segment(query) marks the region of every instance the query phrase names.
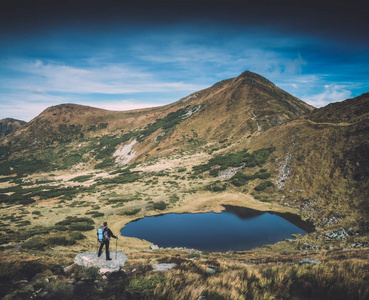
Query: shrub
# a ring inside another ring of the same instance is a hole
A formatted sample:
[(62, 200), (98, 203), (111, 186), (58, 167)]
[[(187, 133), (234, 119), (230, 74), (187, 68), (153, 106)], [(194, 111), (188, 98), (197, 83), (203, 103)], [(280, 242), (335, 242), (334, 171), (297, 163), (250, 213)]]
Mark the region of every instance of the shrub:
[(84, 223), (93, 224), (95, 223), (92, 219), (84, 217), (82, 217), (68, 216), (65, 220), (58, 222), (54, 225), (70, 225), (76, 223)]
[(222, 184), (220, 181), (216, 181), (215, 183), (210, 184), (205, 187), (208, 190), (212, 192), (218, 192), (226, 190), (227, 186), (226, 184)]
[(154, 205), (154, 209), (161, 210), (165, 210), (167, 206), (167, 204), (163, 201), (159, 201), (161, 202), (155, 202)]
[(263, 182), (254, 188), (254, 190), (258, 191), (262, 191), (266, 189), (267, 187), (272, 186), (273, 186), (273, 183), (270, 181), (267, 181)]
[(90, 215), (95, 218), (104, 216), (106, 214), (96, 211), (90, 211), (85, 213), (87, 214), (85, 215)]
[(86, 223), (74, 223), (76, 224), (71, 224), (70, 226), (70, 230), (77, 231), (89, 231), (95, 228), (94, 227), (94, 226), (90, 224)]
[(82, 240), (86, 238), (86, 236), (82, 233), (77, 231), (75, 232), (71, 232), (70, 234), (70, 238), (73, 240)]
[(77, 182), (84, 182), (89, 180), (95, 176), (93, 175), (81, 175), (83, 176), (78, 176), (71, 179), (68, 181)]
[(213, 177), (217, 177), (219, 174), (219, 169), (215, 168), (213, 169), (211, 169), (209, 173), (209, 175)]
[(259, 172), (255, 174), (256, 177), (262, 179), (268, 179), (271, 175), (271, 173), (265, 172)]
[(166, 279), (165, 275), (156, 273), (151, 275), (143, 277), (137, 277), (131, 280), (130, 281), (128, 285), (128, 291), (130, 295), (132, 298), (137, 299), (150, 299), (154, 297), (154, 292), (158, 285), (163, 284), (161, 285), (165, 285)]
[(54, 246), (54, 245), (58, 246), (58, 245), (62, 246), (66, 246), (71, 244), (69, 239), (68, 241), (65, 236), (61, 236), (63, 237), (51, 237), (45, 240), (45, 242), (49, 245)]
[(181, 199), (175, 194), (174, 194), (172, 195), (171, 195), (169, 200), (171, 203), (175, 203)]
[(247, 184), (248, 180), (252, 180), (253, 178), (252, 176), (246, 175), (242, 173), (238, 172), (231, 178), (231, 183), (236, 186), (242, 186), (246, 184)]
[(58, 231), (64, 231), (68, 230), (68, 227), (67, 227), (63, 225), (56, 225), (51, 228), (52, 229)]
[(141, 209), (139, 208), (135, 209), (133, 209), (124, 211), (123, 214), (126, 215), (134, 215), (141, 211)]
[(47, 245), (41, 237), (33, 237), (26, 241), (21, 244), (21, 248), (25, 249), (40, 250), (44, 250), (44, 247)]

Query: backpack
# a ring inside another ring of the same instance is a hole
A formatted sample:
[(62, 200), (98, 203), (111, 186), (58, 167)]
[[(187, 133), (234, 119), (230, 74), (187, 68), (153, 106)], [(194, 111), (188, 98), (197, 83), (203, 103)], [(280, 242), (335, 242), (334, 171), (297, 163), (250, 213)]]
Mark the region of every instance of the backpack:
[(106, 227), (102, 226), (97, 229), (97, 233), (98, 241), (100, 242), (104, 242), (106, 238)]

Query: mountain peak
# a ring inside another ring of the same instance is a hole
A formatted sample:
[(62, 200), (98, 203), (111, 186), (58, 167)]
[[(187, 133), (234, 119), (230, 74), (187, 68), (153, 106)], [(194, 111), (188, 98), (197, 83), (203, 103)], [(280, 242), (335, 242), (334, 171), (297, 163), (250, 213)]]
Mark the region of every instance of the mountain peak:
[(274, 83), (273, 83), (264, 77), (258, 74), (247, 70), (248, 71), (245, 71), (238, 76), (237, 79), (246, 79), (247, 81), (252, 83), (256, 81), (262, 83), (270, 85), (275, 86)]

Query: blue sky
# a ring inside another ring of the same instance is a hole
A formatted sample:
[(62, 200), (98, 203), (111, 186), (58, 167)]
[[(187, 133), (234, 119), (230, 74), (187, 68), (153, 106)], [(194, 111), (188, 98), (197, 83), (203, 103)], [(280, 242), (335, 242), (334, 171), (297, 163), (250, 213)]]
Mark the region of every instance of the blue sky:
[[(369, 91), (369, 43), (365, 32), (361, 27), (362, 23), (346, 21), (347, 29), (339, 26), (321, 27), (325, 30), (318, 30), (319, 20), (307, 27), (310, 15), (302, 12), (299, 21), (295, 17), (288, 23), (282, 18), (274, 22), (268, 16), (274, 16), (272, 8), (267, 14), (260, 12), (261, 20), (257, 19), (259, 6), (254, 9), (247, 22), (232, 10), (226, 19), (222, 8), (204, 17), (200, 14), (174, 14), (175, 5), (162, 13), (161, 18), (153, 19), (148, 7), (137, 21), (132, 14), (127, 18), (109, 10), (100, 18), (94, 19), (95, 14), (100, 17), (98, 8), (85, 17), (81, 14), (71, 14), (66, 10), (47, 9), (39, 11), (37, 7), (28, 7), (26, 15), (23, 11), (13, 17), (22, 17), (23, 22), (9, 22), (10, 18), (1, 24), (0, 39), (0, 119), (8, 117), (29, 121), (50, 106), (65, 103), (74, 103), (114, 110), (125, 110), (162, 105), (176, 101), (191, 93), (208, 87), (221, 80), (237, 76), (247, 69), (264, 76), (286, 91), (316, 107), (320, 107), (332, 102), (341, 101)], [(57, 10), (59, 17), (50, 17)], [(194, 6), (184, 8), (191, 12)], [(137, 12), (135, 5), (130, 12)]]

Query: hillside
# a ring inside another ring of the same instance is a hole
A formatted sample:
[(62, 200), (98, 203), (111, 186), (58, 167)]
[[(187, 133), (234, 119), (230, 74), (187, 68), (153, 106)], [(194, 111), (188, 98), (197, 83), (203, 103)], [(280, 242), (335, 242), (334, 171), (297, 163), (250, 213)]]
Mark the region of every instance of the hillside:
[[(310, 111), (312, 108), (300, 100), (280, 89), (262, 76), (247, 71), (237, 77), (220, 82), (209, 88), (190, 95), (172, 104), (160, 107), (123, 112), (115, 112), (72, 104), (66, 104), (48, 108), (19, 131), (5, 139), (0, 147), (0, 170), (2, 174), (11, 174), (10, 168), (21, 171), (25, 160), (29, 169), (34, 171), (38, 168), (45, 171), (71, 167), (80, 164), (90, 168), (92, 164), (102, 163), (101, 167), (114, 165), (113, 155), (118, 148), (130, 144), (135, 153), (130, 160), (135, 161), (142, 161), (146, 159), (196, 149), (209, 143), (222, 147), (225, 141), (235, 143), (245, 136), (254, 135)], [(126, 161), (118, 156), (117, 161)], [(63, 156), (58, 155), (62, 152)]]
[(10, 118), (5, 118), (7, 119), (1, 119), (0, 122), (0, 139), (14, 131), (20, 128), (27, 123), (24, 121), (14, 119)]
[[(51, 107), (23, 126), (0, 140), (0, 297), (7, 299), (91, 299), (105, 297), (113, 299), (328, 299), (366, 299), (369, 295), (367, 280), (369, 249), (368, 225), (369, 151), (369, 94), (315, 109), (277, 87), (263, 76), (246, 71), (237, 77), (225, 80), (166, 106), (122, 112), (111, 111), (73, 104), (65, 104)], [(129, 264), (119, 271), (102, 275), (94, 268), (86, 269), (72, 264), (77, 253), (97, 251), (96, 228), (106, 221), (116, 235), (128, 223), (143, 217), (174, 213), (223, 212), (227, 207), (237, 215), (269, 212), (297, 222), (310, 221), (308, 233), (248, 251), (208, 252), (191, 249), (150, 249), (152, 242), (130, 237), (120, 237), (114, 247), (127, 255)], [(152, 272), (152, 265), (158, 263), (176, 263), (177, 267), (164, 273)]]
[(321, 218), (326, 221), (332, 218), (339, 219), (349, 218), (352, 222), (366, 229), (369, 212), (369, 200), (367, 196), (367, 192), (369, 185), (369, 161), (368, 157), (369, 149), (369, 117), (368, 113), (369, 99), (369, 93), (317, 109), (300, 118), (271, 129), (262, 136), (255, 137), (249, 144), (254, 148), (263, 147), (271, 144), (278, 145), (276, 150), (279, 158), (275, 167), (277, 185), (283, 190), (286, 203), (290, 205), (306, 209), (305, 213), (315, 217), (321, 227), (325, 225)]

